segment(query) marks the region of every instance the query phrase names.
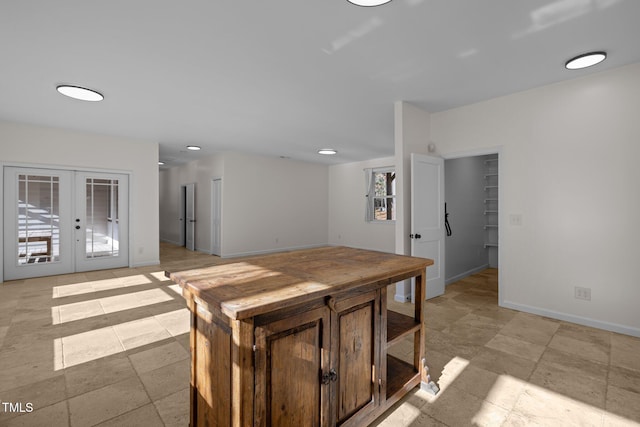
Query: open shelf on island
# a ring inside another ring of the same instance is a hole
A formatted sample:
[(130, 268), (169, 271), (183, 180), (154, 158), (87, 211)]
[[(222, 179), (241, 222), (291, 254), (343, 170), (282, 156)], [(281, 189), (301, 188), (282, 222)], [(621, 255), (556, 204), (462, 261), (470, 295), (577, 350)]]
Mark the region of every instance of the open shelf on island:
[(419, 373), (412, 364), (406, 362), (391, 355), (387, 355), (387, 387), (386, 385), (387, 398), (390, 398), (402, 389), (410, 389), (416, 386), (419, 380)]
[(409, 316), (389, 310), (387, 312), (387, 347), (391, 346), (405, 336), (413, 332), (419, 331), (421, 325), (413, 317)]

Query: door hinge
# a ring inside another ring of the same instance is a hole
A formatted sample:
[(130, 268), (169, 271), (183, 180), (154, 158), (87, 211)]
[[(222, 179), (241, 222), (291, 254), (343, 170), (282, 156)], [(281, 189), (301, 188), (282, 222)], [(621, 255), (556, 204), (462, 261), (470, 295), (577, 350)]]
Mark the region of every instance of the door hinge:
[(256, 360), (258, 356), (257, 352), (258, 350), (256, 343), (252, 347), (252, 365), (255, 369), (256, 364)]

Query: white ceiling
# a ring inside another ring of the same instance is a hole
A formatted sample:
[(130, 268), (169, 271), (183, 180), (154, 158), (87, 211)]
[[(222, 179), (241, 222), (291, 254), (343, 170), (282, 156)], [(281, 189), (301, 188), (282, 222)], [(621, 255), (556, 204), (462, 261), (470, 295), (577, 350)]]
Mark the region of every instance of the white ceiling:
[[(0, 2), (0, 119), (157, 141), (166, 167), (225, 150), (239, 150), (315, 162), (339, 163), (394, 155), (394, 101), (403, 100), (435, 112), (640, 61), (640, 0), (396, 0), (376, 8), (357, 7), (344, 0), (106, 0), (17, 0)], [(89, 103), (62, 97), (54, 89), (61, 82), (98, 89), (106, 97), (102, 103)], [(605, 50), (610, 54), (606, 62), (586, 70), (570, 71), (563, 69), (566, 59), (591, 50)], [(340, 152), (331, 158), (317, 155), (318, 148), (333, 147)], [(201, 152), (185, 152), (187, 143), (203, 146)]]

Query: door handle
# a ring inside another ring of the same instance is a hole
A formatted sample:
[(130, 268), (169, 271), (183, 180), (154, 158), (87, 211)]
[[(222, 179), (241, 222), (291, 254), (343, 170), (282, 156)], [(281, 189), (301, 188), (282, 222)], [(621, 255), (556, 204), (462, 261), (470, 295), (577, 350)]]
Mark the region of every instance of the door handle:
[(421, 237), (421, 235), (419, 234), (415, 234), (415, 238), (418, 239), (422, 238)]
[(77, 230), (81, 229), (81, 226), (80, 225), (76, 225), (75, 228)]
[(410, 238), (412, 239), (416, 238), (414, 239), (420, 239), (421, 237), (421, 235), (419, 234), (410, 234)]
[(322, 384), (326, 385), (337, 380), (337, 375), (336, 370), (332, 368), (329, 372), (323, 373), (321, 378)]
[(197, 221), (195, 220), (189, 220), (189, 222), (194, 223)]

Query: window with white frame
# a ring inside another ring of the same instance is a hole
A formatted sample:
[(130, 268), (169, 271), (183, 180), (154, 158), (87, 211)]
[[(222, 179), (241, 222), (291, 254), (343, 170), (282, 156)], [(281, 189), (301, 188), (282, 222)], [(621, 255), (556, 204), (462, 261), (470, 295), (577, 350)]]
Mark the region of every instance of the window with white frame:
[(365, 176), (367, 189), (366, 200), (366, 220), (370, 222), (377, 221), (394, 221), (396, 218), (396, 188), (395, 171), (393, 167), (384, 167), (386, 168), (365, 169)]

